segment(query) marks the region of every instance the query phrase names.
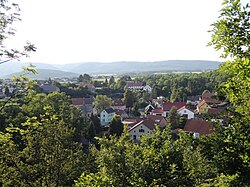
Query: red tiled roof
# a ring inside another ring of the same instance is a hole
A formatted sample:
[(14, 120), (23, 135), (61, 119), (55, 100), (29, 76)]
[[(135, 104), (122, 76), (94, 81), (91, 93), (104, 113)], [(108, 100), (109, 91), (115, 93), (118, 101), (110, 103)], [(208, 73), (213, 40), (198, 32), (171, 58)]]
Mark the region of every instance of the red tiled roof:
[(199, 120), (187, 120), (187, 121), (184, 127), (184, 131), (193, 132), (197, 132), (201, 135), (203, 135), (210, 134), (214, 132), (214, 128), (212, 124), (208, 123), (207, 121)]
[(203, 100), (196, 106), (199, 108), (204, 104), (206, 103), (205, 100)]
[(154, 109), (153, 108), (152, 113), (163, 113), (163, 111), (164, 110), (160, 109), (156, 108), (158, 109)]
[(84, 103), (84, 99), (82, 98), (72, 98), (71, 100), (73, 105), (79, 106), (77, 105), (83, 105)]
[(177, 110), (182, 107), (187, 105), (186, 104), (185, 102), (172, 102), (174, 103), (170, 102), (164, 102), (163, 105), (163, 111), (170, 111), (173, 106), (174, 108), (174, 105), (177, 109)]
[(177, 110), (178, 112), (182, 110), (183, 109), (190, 110), (188, 111), (195, 112), (193, 110), (188, 108), (185, 106), (182, 107)]

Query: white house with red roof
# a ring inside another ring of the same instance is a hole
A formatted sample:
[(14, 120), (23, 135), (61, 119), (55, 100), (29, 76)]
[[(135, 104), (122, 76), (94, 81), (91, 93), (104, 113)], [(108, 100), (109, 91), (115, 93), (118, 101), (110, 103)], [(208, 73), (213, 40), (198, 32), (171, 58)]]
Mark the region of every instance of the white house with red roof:
[(186, 107), (187, 106), (184, 106), (180, 108), (176, 111), (178, 112), (180, 116), (186, 117), (186, 119), (194, 119), (194, 112)]

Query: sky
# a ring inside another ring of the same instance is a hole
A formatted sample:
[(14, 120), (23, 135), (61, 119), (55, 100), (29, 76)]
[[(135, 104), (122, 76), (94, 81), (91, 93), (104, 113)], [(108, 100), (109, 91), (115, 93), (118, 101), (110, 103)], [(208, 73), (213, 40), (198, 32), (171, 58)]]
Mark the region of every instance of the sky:
[(140, 61), (179, 60), (214, 60), (223, 61), (219, 58), (220, 53), (215, 51), (212, 47), (207, 47), (207, 44), (210, 40), (210, 34), (207, 30), (211, 29), (211, 24), (217, 20), (221, 6), (222, 0), (113, 0), (24, 0), (19, 2), (22, 21), (14, 25), (17, 30), (15, 37), (10, 40), (9, 46), (20, 47), (28, 41), (35, 44), (37, 48), (37, 52), (30, 54), (30, 59), (22, 59), (23, 61), (58, 64), (88, 62)]

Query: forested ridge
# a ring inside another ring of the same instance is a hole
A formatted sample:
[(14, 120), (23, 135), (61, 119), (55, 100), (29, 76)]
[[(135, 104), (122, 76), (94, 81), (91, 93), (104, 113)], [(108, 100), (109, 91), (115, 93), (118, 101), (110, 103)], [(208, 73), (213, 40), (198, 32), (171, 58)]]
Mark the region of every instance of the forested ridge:
[[(210, 45), (216, 49), (222, 51), (222, 57), (230, 59), (221, 65), (218, 71), (201, 74), (165, 75), (153, 75), (142, 77), (137, 77), (137, 81), (143, 81), (153, 86), (152, 97), (163, 95), (171, 101), (184, 101), (187, 96), (198, 95), (205, 89), (218, 92), (218, 96), (222, 97), (230, 103), (227, 112), (227, 126), (217, 126), (215, 133), (197, 138), (181, 130), (177, 133), (171, 130), (171, 120), (167, 121), (168, 125), (164, 128), (157, 127), (154, 133), (150, 136), (144, 136), (140, 139), (140, 143), (136, 143), (132, 140), (125, 126), (122, 135), (110, 128), (108, 133), (102, 135), (97, 117), (91, 116), (89, 120), (83, 117), (80, 109), (71, 104), (71, 97), (81, 95), (88, 94), (86, 89), (73, 90), (61, 84), (61, 92), (54, 92), (47, 94), (41, 93), (36, 82), (22, 76), (15, 78), (17, 88), (22, 88), (22, 90), (1, 101), (0, 106), (0, 182), (1, 186), (110, 186), (118, 187), (133, 186), (203, 186), (250, 186), (250, 65), (250, 5), (241, 5), (240, 0), (224, 0), (219, 18), (212, 24)], [(0, 1), (1, 10), (0, 57), (0, 69), (1, 64), (28, 54), (36, 50), (35, 45), (28, 43), (21, 51), (9, 49), (4, 44), (4, 40), (12, 36), (16, 32), (11, 29), (12, 22), (19, 20), (19, 9), (17, 4), (12, 4), (7, 1)], [(95, 104), (99, 110), (112, 105), (112, 101), (106, 96), (115, 90), (118, 92), (123, 90), (125, 82), (130, 77), (124, 77), (117, 81), (106, 82), (107, 88), (99, 91), (100, 96), (96, 96)], [(126, 89), (124, 94), (126, 105), (136, 108), (137, 99), (132, 96)], [(120, 119), (116, 116), (112, 123), (121, 127)], [(26, 72), (36, 73), (32, 66), (25, 69)], [(90, 79), (86, 74), (85, 78)], [(88, 143), (83, 143), (85, 139)]]

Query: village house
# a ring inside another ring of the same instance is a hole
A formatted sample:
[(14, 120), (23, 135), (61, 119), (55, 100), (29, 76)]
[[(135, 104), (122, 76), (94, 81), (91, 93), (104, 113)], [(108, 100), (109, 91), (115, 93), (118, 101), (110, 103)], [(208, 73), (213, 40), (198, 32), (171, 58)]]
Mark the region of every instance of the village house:
[(144, 87), (142, 82), (131, 81), (127, 81), (126, 84), (127, 89), (132, 90), (143, 90)]
[(139, 122), (129, 129), (128, 131), (130, 135), (135, 142), (139, 142), (140, 139), (142, 135), (151, 135), (153, 134), (153, 130), (155, 130), (155, 124), (153, 120), (149, 119), (144, 119), (146, 120), (143, 120)]
[(126, 109), (126, 105), (125, 104), (122, 100), (123, 99), (116, 99), (115, 101), (114, 99), (114, 104), (113, 109), (116, 110), (125, 110)]
[(199, 104), (200, 100), (200, 96), (188, 96), (187, 99), (186, 104), (190, 104), (195, 106)]
[(88, 118), (90, 118), (93, 113), (93, 98), (89, 97), (91, 98), (72, 98), (71, 101), (72, 99), (72, 104), (80, 108), (81, 108), (81, 109), (83, 113), (83, 117)]
[(143, 87), (143, 90), (148, 93), (152, 93), (152, 87), (151, 87), (148, 85), (147, 85)]
[(152, 110), (153, 111), (149, 114), (154, 115), (160, 115), (164, 117), (167, 117), (167, 115), (170, 111), (172, 107), (176, 107), (177, 109), (177, 110), (181, 108), (182, 107), (186, 106), (186, 103), (184, 102), (163, 102), (162, 107), (160, 110), (159, 108)]
[(100, 114), (100, 122), (102, 126), (106, 126), (110, 124), (115, 114), (115, 110), (114, 112), (113, 108), (106, 108), (108, 109), (104, 109)]
[(153, 105), (149, 104), (145, 107), (144, 112), (147, 116), (148, 115), (152, 112), (153, 109), (154, 111), (155, 107)]
[(164, 117), (163, 116), (155, 115), (147, 115), (147, 119), (148, 119), (152, 120), (155, 124), (162, 128), (165, 128), (166, 126), (166, 121)]
[(189, 109), (185, 106), (182, 107), (177, 110), (177, 111), (179, 115), (186, 118), (187, 119), (194, 119), (194, 117), (195, 113), (191, 110)]
[(122, 120), (129, 117), (128, 115), (124, 110), (114, 109), (115, 113), (116, 114), (120, 116), (121, 117), (121, 121)]

